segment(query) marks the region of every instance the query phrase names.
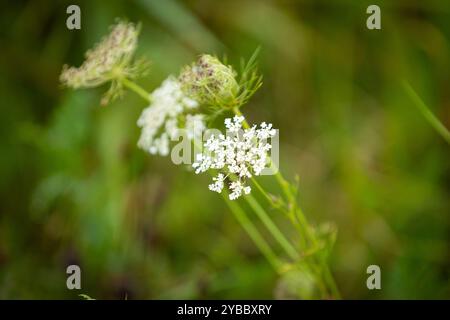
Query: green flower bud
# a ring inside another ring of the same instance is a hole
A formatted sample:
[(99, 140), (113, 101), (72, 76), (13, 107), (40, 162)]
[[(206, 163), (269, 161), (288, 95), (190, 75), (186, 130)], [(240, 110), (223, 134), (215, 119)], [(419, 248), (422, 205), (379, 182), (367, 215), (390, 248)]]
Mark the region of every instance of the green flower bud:
[(211, 106), (222, 106), (229, 105), (231, 101), (239, 91), (239, 86), (236, 80), (236, 73), (231, 66), (225, 66), (218, 58), (205, 54), (200, 57), (197, 62), (192, 65), (185, 67), (180, 74), (179, 79), (182, 89), (188, 96), (201, 103)]

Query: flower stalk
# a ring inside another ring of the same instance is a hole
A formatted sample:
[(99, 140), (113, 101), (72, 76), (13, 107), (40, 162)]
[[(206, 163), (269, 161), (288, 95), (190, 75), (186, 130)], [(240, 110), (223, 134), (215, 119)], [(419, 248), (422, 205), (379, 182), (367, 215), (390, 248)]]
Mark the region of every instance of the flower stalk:
[(121, 83), (127, 88), (131, 90), (137, 94), (147, 102), (151, 102), (150, 94), (145, 90), (134, 82), (125, 77), (121, 77), (123, 78), (120, 78)]
[(226, 194), (221, 194), (224, 200), (238, 221), (244, 229), (248, 234), (255, 244), (271, 265), (277, 273), (280, 273), (283, 265), (268, 243), (266, 242), (257, 229), (248, 217), (244, 210), (240, 207), (238, 203), (229, 199)]

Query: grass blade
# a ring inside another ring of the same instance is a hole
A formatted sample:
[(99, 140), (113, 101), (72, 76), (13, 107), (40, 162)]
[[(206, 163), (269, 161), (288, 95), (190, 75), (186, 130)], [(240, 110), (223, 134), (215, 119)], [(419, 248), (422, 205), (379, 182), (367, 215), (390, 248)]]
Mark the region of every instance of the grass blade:
[(403, 81), (403, 86), (405, 90), (416, 106), (425, 118), (438, 133), (450, 144), (450, 133), (448, 130), (430, 110), (419, 96), (407, 81)]

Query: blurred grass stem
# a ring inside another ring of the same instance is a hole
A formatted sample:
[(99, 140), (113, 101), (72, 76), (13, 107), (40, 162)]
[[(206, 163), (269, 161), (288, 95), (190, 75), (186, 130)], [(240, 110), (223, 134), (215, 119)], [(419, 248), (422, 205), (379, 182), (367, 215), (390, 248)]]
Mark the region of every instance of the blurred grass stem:
[(430, 124), (446, 141), (446, 142), (450, 144), (450, 132), (430, 110), (428, 107), (407, 81), (403, 81), (403, 86), (408, 95), (425, 118)]

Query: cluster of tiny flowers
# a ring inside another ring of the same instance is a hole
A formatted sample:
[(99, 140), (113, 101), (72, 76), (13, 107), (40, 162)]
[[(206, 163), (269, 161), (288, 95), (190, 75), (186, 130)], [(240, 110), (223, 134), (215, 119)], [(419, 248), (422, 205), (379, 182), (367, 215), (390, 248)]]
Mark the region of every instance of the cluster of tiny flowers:
[(236, 74), (232, 67), (222, 64), (219, 59), (210, 55), (202, 55), (194, 65), (187, 66), (183, 69), (179, 77), (180, 82), (184, 91), (198, 101), (203, 104), (213, 105), (219, 101), (225, 100), (232, 97), (232, 96), (238, 89), (238, 85), (235, 78)]
[(137, 46), (138, 30), (133, 23), (119, 22), (113, 26), (111, 32), (98, 44), (92, 49), (87, 51), (85, 55), (85, 60), (79, 68), (64, 66), (60, 78), (61, 82), (67, 86), (76, 89), (82, 87), (92, 87), (97, 86), (112, 79), (114, 76), (111, 72), (116, 68), (125, 68), (130, 61)]
[(260, 175), (262, 171), (266, 166), (268, 161), (268, 152), (272, 146), (267, 140), (275, 136), (276, 130), (272, 128), (272, 124), (261, 123), (259, 127), (255, 126), (242, 130), (242, 124), (245, 117), (235, 116), (233, 119), (229, 118), (225, 119), (225, 125), (227, 129), (227, 135), (220, 134), (217, 137), (213, 135), (208, 139), (204, 145), (205, 152), (197, 154), (196, 160), (192, 165), (197, 175), (210, 169), (216, 169), (222, 171), (217, 176), (213, 178), (213, 183), (209, 185), (209, 190), (221, 193), (224, 187), (224, 181), (231, 175), (235, 181), (231, 181), (228, 186), (230, 190), (229, 198), (232, 200), (239, 198), (242, 194), (248, 194), (251, 190), (250, 186), (245, 186), (245, 180), (255, 175)]
[[(150, 96), (151, 104), (144, 110), (137, 121), (137, 125), (142, 128), (142, 133), (138, 142), (138, 146), (152, 154), (158, 154), (165, 156), (169, 154), (169, 146), (170, 140), (177, 139), (181, 134), (186, 133), (188, 139), (195, 139), (200, 137), (205, 128), (204, 121), (204, 116), (201, 114), (188, 114), (198, 107), (198, 102), (186, 96), (181, 90), (179, 82), (173, 76), (169, 76)], [(184, 118), (184, 128), (181, 128), (180, 118)]]

